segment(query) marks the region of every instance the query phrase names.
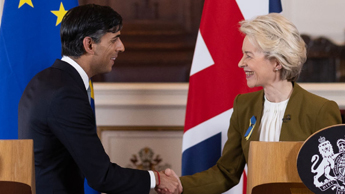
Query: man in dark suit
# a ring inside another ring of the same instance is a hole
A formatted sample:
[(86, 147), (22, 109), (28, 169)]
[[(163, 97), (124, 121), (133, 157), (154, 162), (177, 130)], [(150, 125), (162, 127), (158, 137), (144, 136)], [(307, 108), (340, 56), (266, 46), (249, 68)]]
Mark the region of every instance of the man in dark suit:
[(86, 5), (73, 8), (67, 12), (61, 24), (62, 59), (57, 61), (50, 67), (37, 74), (26, 87), (19, 104), (19, 139), (34, 139), (34, 145), (36, 185), (37, 194), (57, 193), (62, 194), (80, 194), (84, 193), (83, 185), (85, 176), (91, 187), (99, 191), (108, 193), (137, 194), (149, 193), (150, 189), (156, 187), (171, 193), (178, 192), (178, 180), (158, 172), (145, 171), (123, 168), (111, 162), (102, 145), (96, 133), (95, 116), (89, 102), (87, 90), (89, 86), (89, 79), (94, 75), (111, 71), (119, 52), (124, 52), (124, 46), (120, 39), (120, 32), (122, 25), (122, 17), (108, 6)]

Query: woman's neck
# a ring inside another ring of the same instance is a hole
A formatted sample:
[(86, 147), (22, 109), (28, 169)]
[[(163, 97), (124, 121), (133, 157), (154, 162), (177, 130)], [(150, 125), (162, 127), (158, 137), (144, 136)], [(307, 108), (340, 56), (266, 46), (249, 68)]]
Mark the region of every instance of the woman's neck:
[(293, 88), (292, 82), (285, 80), (281, 80), (283, 81), (279, 81), (272, 84), (264, 87), (264, 92), (267, 100), (271, 102), (281, 102), (290, 98), (291, 94), (292, 94)]

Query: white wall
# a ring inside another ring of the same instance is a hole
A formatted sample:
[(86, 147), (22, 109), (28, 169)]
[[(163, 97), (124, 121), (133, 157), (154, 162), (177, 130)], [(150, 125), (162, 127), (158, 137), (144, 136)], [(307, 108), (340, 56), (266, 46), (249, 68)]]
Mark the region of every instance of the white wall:
[(310, 35), (314, 37), (324, 36), (331, 39), (334, 43), (341, 44), (345, 43), (345, 0), (281, 0), (283, 5), (283, 15), (293, 22), (299, 30), (301, 34), (306, 34)]

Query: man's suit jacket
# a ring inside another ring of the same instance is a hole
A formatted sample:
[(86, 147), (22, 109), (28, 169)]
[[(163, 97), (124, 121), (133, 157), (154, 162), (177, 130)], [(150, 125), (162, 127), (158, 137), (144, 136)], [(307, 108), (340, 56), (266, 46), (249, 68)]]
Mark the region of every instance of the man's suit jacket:
[(37, 194), (46, 194), (53, 193), (84, 194), (84, 188), (83, 190), (84, 177), (86, 177), (90, 186), (99, 191), (109, 193), (126, 194), (149, 193), (150, 189), (150, 176), (147, 171), (143, 171), (123, 168), (111, 162), (102, 145), (96, 133), (95, 117), (92, 109), (89, 103), (87, 92), (80, 76), (76, 70), (69, 64), (60, 60), (56, 60), (52, 67), (46, 69), (36, 75), (27, 86), (20, 100), (18, 120), (19, 128), (18, 130), (20, 139), (34, 139), (34, 145), (36, 184)]
[[(258, 141), (260, 136), (259, 128), (263, 112), (264, 96), (263, 90), (256, 92), (238, 95), (235, 99), (233, 108), (234, 110), (230, 120), (230, 126), (228, 132), (228, 140), (224, 147), (222, 155), (216, 165), (205, 171), (189, 176), (180, 177), (183, 186), (184, 194), (219, 194), (226, 191), (238, 183), (248, 158), (249, 145), (251, 141)], [(298, 84), (294, 83), (294, 88), (285, 111), (284, 118), (290, 118), (290, 120), (285, 120), (282, 124), (280, 137), (280, 141), (303, 141), (316, 131), (328, 126), (338, 124), (342, 122), (338, 105), (334, 101), (330, 101), (310, 93), (303, 89)], [(252, 115), (257, 119), (252, 135), (246, 141), (245, 134), (248, 129)]]

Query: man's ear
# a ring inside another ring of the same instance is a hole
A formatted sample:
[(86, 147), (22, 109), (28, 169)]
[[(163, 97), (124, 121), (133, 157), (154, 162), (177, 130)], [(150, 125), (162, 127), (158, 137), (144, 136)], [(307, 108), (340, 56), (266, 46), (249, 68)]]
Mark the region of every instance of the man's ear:
[(86, 53), (90, 54), (94, 54), (94, 42), (91, 37), (85, 37), (83, 40), (83, 46), (86, 52)]

